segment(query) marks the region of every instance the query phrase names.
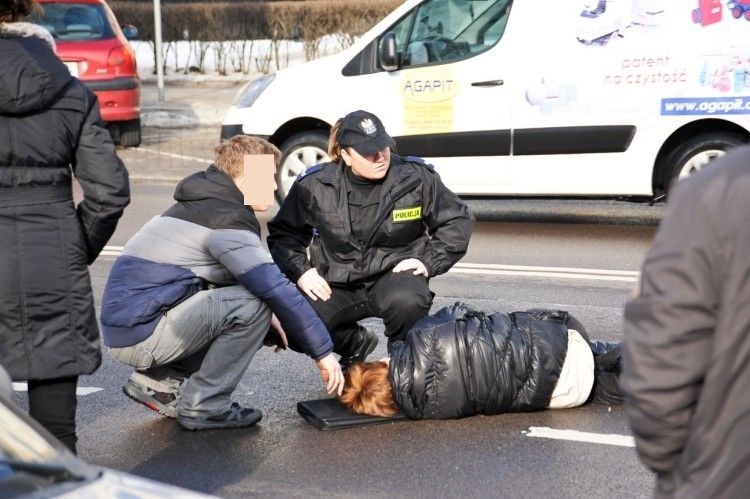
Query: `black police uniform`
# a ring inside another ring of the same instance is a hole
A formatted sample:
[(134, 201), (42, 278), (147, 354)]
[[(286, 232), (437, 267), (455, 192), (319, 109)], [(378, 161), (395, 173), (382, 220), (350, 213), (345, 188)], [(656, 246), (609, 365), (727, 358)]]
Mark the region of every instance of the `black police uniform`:
[[(434, 169), (420, 158), (392, 155), (388, 175), (379, 183), (356, 178), (342, 162), (330, 162), (310, 168), (297, 179), (276, 216), (268, 223), (269, 233), (267, 240), (273, 259), (294, 283), (313, 266), (333, 289), (329, 301), (317, 300), (310, 302), (331, 331), (336, 353), (346, 355), (351, 348), (350, 342), (357, 328), (356, 321), (371, 316), (382, 317), (389, 342), (403, 339), (411, 326), (429, 312), (433, 295), (424, 276), (415, 276), (410, 270), (394, 274), (391, 269), (407, 258), (418, 258), (426, 267), (430, 277), (444, 273), (465, 254), (475, 220), (465, 204), (443, 184)], [(311, 242), (311, 263), (306, 251)]]

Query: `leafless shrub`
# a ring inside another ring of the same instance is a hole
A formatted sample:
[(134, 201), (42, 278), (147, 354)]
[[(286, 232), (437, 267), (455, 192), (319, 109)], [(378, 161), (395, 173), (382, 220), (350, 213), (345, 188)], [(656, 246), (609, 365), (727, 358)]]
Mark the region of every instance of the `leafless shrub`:
[(258, 54), (254, 59), (256, 68), (257, 71), (264, 74), (268, 74), (270, 71), (270, 66), (273, 59), (272, 47), (270, 45), (262, 49), (259, 49)]
[[(226, 74), (228, 62), (234, 71), (250, 72), (250, 62), (254, 60), (257, 70), (268, 73), (272, 61), (278, 69), (289, 65), (288, 51), (283, 51), (292, 39), (301, 41), (306, 60), (321, 56), (321, 37), (334, 34), (339, 49), (347, 48), (358, 37), (399, 4), (402, 0), (316, 0), (267, 2), (172, 2), (162, 4), (162, 38), (165, 43), (165, 52), (176, 51), (176, 43), (170, 48), (170, 42), (188, 41), (188, 61), (184, 68), (174, 68), (187, 72), (194, 67), (205, 72), (204, 64), (207, 50), (214, 50), (220, 74)], [(109, 2), (121, 24), (133, 24), (138, 28), (141, 39), (154, 42), (153, 3), (149, 0), (139, 1), (113, 0)], [(270, 48), (253, 57), (253, 40), (270, 40)], [(233, 41), (242, 47), (218, 42)]]

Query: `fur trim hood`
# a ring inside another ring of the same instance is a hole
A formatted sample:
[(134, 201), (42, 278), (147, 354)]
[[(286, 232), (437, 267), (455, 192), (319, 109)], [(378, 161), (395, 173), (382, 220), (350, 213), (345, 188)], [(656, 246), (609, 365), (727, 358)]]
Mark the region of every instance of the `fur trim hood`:
[(40, 38), (46, 42), (53, 51), (57, 48), (53, 37), (51, 33), (43, 27), (33, 23), (25, 22), (16, 22), (12, 23), (0, 23), (0, 38), (10, 38), (35, 37)]
[(29, 23), (18, 22), (14, 23), (0, 23), (0, 51), (3, 61), (3, 67), (0, 73), (0, 114), (9, 115), (19, 115), (44, 109), (68, 84), (72, 78), (68, 69), (53, 51), (54, 41), (50, 33), (42, 27)]

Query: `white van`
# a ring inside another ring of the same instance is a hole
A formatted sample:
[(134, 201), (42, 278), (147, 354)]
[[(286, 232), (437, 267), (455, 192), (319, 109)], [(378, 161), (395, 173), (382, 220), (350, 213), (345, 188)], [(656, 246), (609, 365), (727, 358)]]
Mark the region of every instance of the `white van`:
[(745, 0), (731, 0), (732, 9), (714, 0), (407, 0), (347, 50), (329, 57), (304, 63), (252, 81), (239, 92), (223, 124), (222, 138), (241, 133), (266, 137), (285, 153), (278, 175), (279, 199), (284, 197), (296, 175), (309, 166), (326, 160), (327, 133), (336, 119), (355, 109), (366, 109), (378, 115), (396, 141), (399, 154), (422, 156), (435, 166), (446, 184), (458, 194), (490, 196), (619, 196), (657, 198), (663, 194), (672, 179), (694, 171), (732, 147), (750, 140), (750, 4), (744, 15)]

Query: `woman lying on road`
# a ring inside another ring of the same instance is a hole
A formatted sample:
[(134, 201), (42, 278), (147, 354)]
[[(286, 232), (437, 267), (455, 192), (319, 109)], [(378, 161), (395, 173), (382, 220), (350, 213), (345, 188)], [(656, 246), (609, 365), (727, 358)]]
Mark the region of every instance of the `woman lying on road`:
[(395, 344), (390, 359), (352, 365), (346, 375), (346, 384), (339, 401), (353, 412), (376, 416), (392, 416), (400, 410), (412, 419), (447, 419), (477, 415), (576, 407), (590, 400), (611, 404), (623, 403), (618, 381), (621, 362), (620, 343), (590, 342), (584, 327), (566, 312), (536, 309), (524, 312), (484, 314), (457, 303), (419, 321), (409, 332), (406, 340)]

